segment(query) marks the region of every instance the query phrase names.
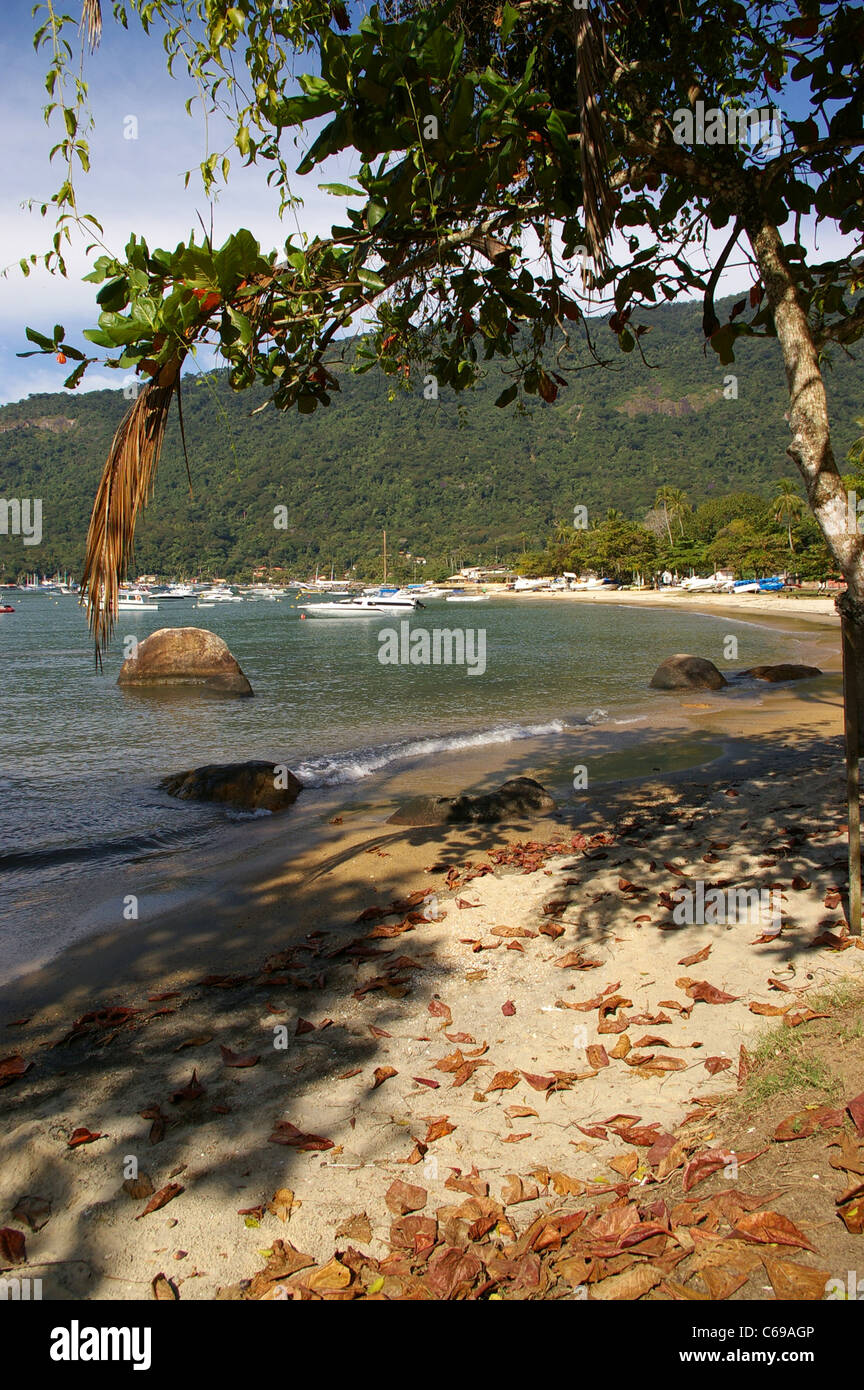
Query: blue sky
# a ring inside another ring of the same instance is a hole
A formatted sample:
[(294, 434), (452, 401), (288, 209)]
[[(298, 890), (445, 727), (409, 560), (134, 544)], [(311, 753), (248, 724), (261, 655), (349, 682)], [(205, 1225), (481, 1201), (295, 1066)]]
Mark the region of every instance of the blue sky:
[[(183, 172), (196, 168), (206, 152), (204, 124), (199, 110), (188, 117), (183, 105), (194, 89), (185, 78), (169, 78), (159, 35), (147, 38), (133, 20), (127, 32), (114, 23), (107, 3), (102, 45), (86, 64), (96, 129), (90, 134), (92, 173), (77, 179), (79, 210), (93, 212), (103, 224), (105, 244), (119, 252), (134, 229), (152, 245), (173, 245), (199, 227), (198, 213), (209, 227), (211, 210), (195, 174), (184, 191)], [(95, 322), (94, 286), (80, 282), (88, 267), (83, 240), (75, 242), (68, 255), (69, 277), (65, 280), (38, 269), (25, 279), (16, 267), (19, 257), (49, 247), (51, 221), (21, 207), (27, 198), (46, 199), (61, 181), (59, 168), (49, 166), (48, 151), (58, 136), (47, 129), (42, 117), (46, 55), (33, 53), (31, 0), (3, 0), (0, 15), (0, 127), (5, 132), (0, 151), (0, 268), (13, 267), (0, 283), (0, 403), (59, 388), (69, 369), (41, 357), (19, 360), (15, 354), (27, 348), (25, 325), (50, 332), (54, 322), (65, 325), (68, 340), (85, 347), (79, 332)], [(267, 251), (284, 243), (289, 232), (327, 233), (339, 210), (339, 201), (317, 189), (321, 181), (347, 179), (351, 167), (336, 161), (293, 184), (305, 205), (280, 224), (262, 170), (243, 170), (238, 159), (233, 165), (230, 186), (220, 191), (212, 209), (216, 244), (241, 225), (249, 228)], [(751, 283), (748, 269), (733, 266), (721, 282), (721, 294)], [(93, 367), (84, 385), (118, 387), (118, 373)], [(821, 232), (818, 247), (824, 256), (839, 248), (831, 235)], [(124, 124), (131, 115), (138, 121), (138, 139), (124, 139)], [(211, 149), (222, 148), (218, 130), (211, 130)]]
[[(115, 24), (108, 4), (102, 44), (87, 65), (95, 127), (90, 134), (91, 174), (76, 178), (79, 211), (93, 213), (103, 225), (105, 243), (113, 251), (122, 249), (133, 229), (154, 246), (175, 244), (199, 226), (198, 213), (209, 227), (211, 210), (195, 174), (184, 191), (184, 171), (197, 168), (207, 149), (200, 112), (189, 118), (183, 106), (194, 90), (189, 82), (167, 76), (160, 38), (147, 38), (131, 24), (128, 33)], [(88, 268), (82, 239), (67, 257), (69, 272), (67, 281), (39, 269), (25, 279), (16, 267), (20, 256), (49, 247), (52, 222), (20, 206), (29, 198), (44, 199), (62, 182), (60, 166), (50, 166), (47, 153), (57, 138), (43, 123), (45, 55), (33, 53), (31, 0), (4, 0), (0, 9), (0, 127), (5, 132), (0, 152), (0, 268), (13, 267), (0, 283), (0, 403), (41, 391), (60, 389), (69, 369), (41, 357), (18, 360), (15, 352), (26, 350), (25, 325), (49, 332), (58, 321), (66, 327), (68, 340), (80, 345), (80, 330), (95, 323), (94, 298), (97, 286), (80, 283)], [(280, 223), (262, 172), (243, 169), (236, 151), (229, 188), (221, 190), (213, 205), (214, 233), (217, 244), (240, 226), (247, 226), (267, 250), (283, 243), (290, 232), (327, 233), (342, 204), (317, 188), (318, 183), (340, 177), (338, 170), (295, 179), (295, 191), (304, 198), (304, 207)], [(86, 385), (119, 387), (119, 374), (94, 367), (87, 374)], [(124, 139), (125, 117), (137, 117), (138, 140)], [(217, 132), (211, 130), (211, 148), (221, 148)]]

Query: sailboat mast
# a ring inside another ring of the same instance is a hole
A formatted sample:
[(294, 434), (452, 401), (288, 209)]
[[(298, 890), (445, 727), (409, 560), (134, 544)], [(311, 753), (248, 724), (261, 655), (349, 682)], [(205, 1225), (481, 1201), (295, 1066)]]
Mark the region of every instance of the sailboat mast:
[(388, 575), (387, 574), (387, 543), (386, 528), (383, 531), (383, 582), (386, 583)]

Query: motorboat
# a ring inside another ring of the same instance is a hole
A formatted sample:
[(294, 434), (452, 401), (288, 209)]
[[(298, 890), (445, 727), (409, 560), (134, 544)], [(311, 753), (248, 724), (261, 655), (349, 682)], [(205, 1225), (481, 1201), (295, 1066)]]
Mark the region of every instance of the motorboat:
[(4, 605), (0, 605), (0, 613), (13, 613), (15, 610), (13, 606), (6, 604), (2, 604)]
[(368, 595), (361, 595), (344, 602), (321, 602), (303, 603), (296, 605), (311, 617), (340, 618), (388, 616), (394, 613), (409, 612), (423, 606), (417, 599), (406, 599), (399, 597), (377, 599)]
[(725, 587), (728, 583), (728, 576), (717, 572), (708, 577), (693, 576), (681, 582), (681, 588), (691, 592), (711, 591)]
[(243, 602), (243, 596), (235, 592), (230, 588), (226, 586), (214, 586), (213, 588), (203, 591), (198, 596), (199, 602), (202, 600), (206, 602)]
[(153, 596), (138, 589), (129, 591), (120, 591), (118, 598), (118, 611), (158, 611), (159, 604), (151, 600)]
[(376, 589), (366, 590), (358, 598), (350, 601), (357, 602), (361, 600), (367, 600), (379, 608), (392, 612), (409, 611), (424, 606), (418, 596), (413, 595), (404, 589), (382, 586)]
[(471, 603), (488, 601), (489, 595), (485, 593), (474, 594), (456, 593), (448, 594), (446, 602), (466, 602)]

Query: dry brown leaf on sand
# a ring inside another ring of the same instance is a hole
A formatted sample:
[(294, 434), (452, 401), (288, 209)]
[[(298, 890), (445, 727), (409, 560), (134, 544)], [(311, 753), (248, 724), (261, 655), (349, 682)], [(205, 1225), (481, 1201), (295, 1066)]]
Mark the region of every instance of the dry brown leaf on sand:
[(292, 1189), (284, 1187), (277, 1190), (267, 1206), (267, 1211), (274, 1215), (283, 1223), (288, 1220), (294, 1210), (298, 1209), (302, 1206), (302, 1202), (297, 1200)]
[(184, 1191), (183, 1185), (175, 1183), (169, 1183), (157, 1191), (151, 1198), (144, 1209), (136, 1216), (136, 1220), (160, 1209)]
[(788, 1141), (810, 1137), (818, 1129), (824, 1130), (842, 1128), (844, 1121), (844, 1110), (825, 1105), (797, 1112), (783, 1120), (772, 1136), (775, 1142)]
[(712, 949), (709, 944), (700, 950), (679, 960), (678, 965), (688, 967), (701, 962), (707, 959)]
[(604, 1279), (590, 1286), (589, 1299), (601, 1301), (636, 1300), (658, 1285), (665, 1275), (649, 1264), (635, 1264), (622, 1273)]
[(742, 1215), (731, 1232), (732, 1236), (761, 1244), (776, 1244), (794, 1246), (813, 1251), (814, 1247), (790, 1219), (779, 1213), (771, 1211), (757, 1211)]
[[(696, 1002), (704, 1002), (710, 1004), (722, 1004), (735, 1002), (739, 996), (733, 996), (705, 981), (697, 981), (685, 976), (677, 978), (675, 984), (684, 991), (687, 995)], [(662, 1006), (665, 1001), (660, 1001)]]
[(374, 1070), (373, 1076), (374, 1078), (373, 1089), (377, 1088), (387, 1080), (398, 1075), (398, 1071), (390, 1065), (378, 1067)]
[(371, 1240), (371, 1226), (367, 1213), (363, 1211), (352, 1216), (338, 1228), (335, 1233), (336, 1239), (345, 1238), (367, 1243)]
[(256, 1065), (260, 1060), (260, 1055), (252, 1054), (241, 1054), (235, 1053), (224, 1045), (220, 1045), (220, 1050), (224, 1065), (233, 1068), (248, 1068)]
[(514, 1174), (509, 1174), (503, 1179), (501, 1201), (505, 1207), (523, 1202), (536, 1200), (539, 1195), (539, 1189), (536, 1182), (523, 1180)]
[(301, 1151), (319, 1151), (328, 1150), (334, 1147), (334, 1141), (324, 1137), (304, 1132), (288, 1121), (279, 1121), (274, 1131), (269, 1137), (268, 1141), (295, 1148)]
[(826, 1285), (831, 1276), (828, 1271), (801, 1265), (796, 1262), (773, 1257), (764, 1252), (762, 1258), (767, 1273), (778, 1301), (822, 1301), (825, 1297)]
[(399, 1216), (420, 1210), (425, 1207), (427, 1199), (427, 1192), (424, 1188), (396, 1179), (390, 1186), (385, 1194), (385, 1202), (389, 1210)]
[(151, 1281), (152, 1297), (158, 1301), (178, 1301), (180, 1296), (176, 1287), (161, 1271)]

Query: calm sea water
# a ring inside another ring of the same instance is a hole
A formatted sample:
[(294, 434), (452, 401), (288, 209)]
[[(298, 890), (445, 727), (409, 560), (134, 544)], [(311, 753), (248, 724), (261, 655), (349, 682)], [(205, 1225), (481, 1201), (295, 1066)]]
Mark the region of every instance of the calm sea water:
[[(170, 877), (173, 865), (204, 847), (218, 852), (221, 837), (254, 836), (256, 825), (227, 811), (174, 800), (157, 789), (160, 776), (204, 763), (264, 758), (289, 765), (308, 787), (372, 785), (380, 770), (456, 749), (508, 743), (581, 724), (626, 721), (645, 700), (647, 682), (656, 665), (669, 653), (689, 649), (722, 664), (725, 634), (737, 634), (741, 667), (788, 653), (788, 637), (769, 628), (686, 612), (558, 602), (500, 600), (468, 605), (434, 603), (411, 617), (411, 627), (484, 628), (486, 635), (486, 673), (470, 677), (463, 667), (384, 666), (378, 661), (380, 628), (399, 626), (399, 617), (363, 621), (301, 620), (291, 601), (224, 604), (199, 612), (190, 602), (167, 605), (157, 612), (120, 615), (118, 633), (101, 674), (95, 671), (85, 620), (73, 597), (14, 595), (15, 614), (0, 616), (3, 757), (0, 766), (0, 976), (47, 956), (100, 923), (100, 904), (141, 867)], [(223, 637), (253, 684), (255, 699), (153, 698), (120, 690), (115, 684), (126, 634), (142, 638), (160, 626), (206, 626)]]

